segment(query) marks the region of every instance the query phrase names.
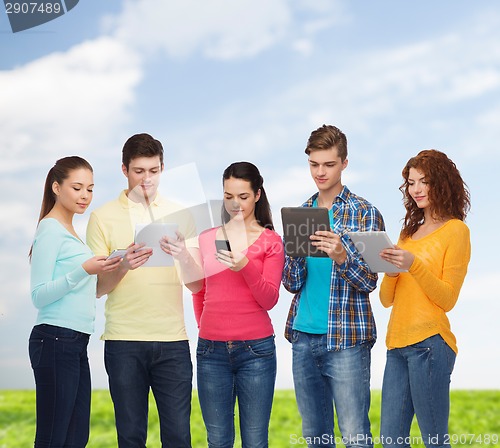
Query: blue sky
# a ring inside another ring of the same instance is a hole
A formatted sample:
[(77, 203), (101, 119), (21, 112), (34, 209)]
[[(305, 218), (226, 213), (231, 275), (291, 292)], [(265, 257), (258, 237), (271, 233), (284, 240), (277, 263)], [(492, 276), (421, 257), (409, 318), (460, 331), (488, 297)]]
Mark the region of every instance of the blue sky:
[[(371, 201), (383, 213), (390, 237), (396, 240), (404, 213), (399, 188), (403, 164), (421, 149), (442, 149), (456, 162), (472, 193), (472, 210), (467, 222), (472, 232), (472, 259), (459, 302), (449, 316), (460, 347), (452, 384), (456, 388), (500, 388), (497, 340), (500, 293), (497, 286), (498, 240), (492, 225), (500, 220), (495, 183), (500, 152), (500, 7), (496, 1), (421, 1), (417, 3), (383, 0), (368, 2), (340, 0), (296, 1), (170, 1), (150, 0), (99, 2), (81, 0), (73, 10), (56, 20), (24, 32), (13, 34), (3, 10), (0, 16), (0, 132), (2, 136), (0, 243), (3, 250), (0, 259), (0, 388), (28, 388), (34, 386), (27, 354), (27, 339), (36, 315), (30, 299), (27, 253), (35, 230), (45, 174), (57, 158), (75, 153), (88, 159), (94, 167), (96, 187), (92, 208), (116, 197), (126, 183), (120, 169), (120, 153), (124, 140), (136, 132), (149, 132), (163, 142), (166, 152), (165, 194), (200, 199), (221, 197), (220, 173), (232, 161), (247, 160), (260, 166), (279, 230), (279, 208), (299, 204), (314, 192), (303, 150), (310, 132), (325, 123), (338, 125), (348, 136), (350, 162), (343, 179), (350, 189)], [(273, 314), (279, 357), (278, 388), (292, 388), (290, 347), (282, 336), (290, 295), (284, 291)], [(385, 359), (384, 341), (389, 311), (380, 306), (377, 292), (371, 295), (380, 337), (373, 350), (372, 386), (380, 389)], [(99, 301), (95, 333), (90, 348), (94, 387), (107, 387), (102, 358), (103, 299)], [(197, 335), (188, 294), (184, 306), (193, 349)], [(75, 221), (83, 236), (88, 215)]]

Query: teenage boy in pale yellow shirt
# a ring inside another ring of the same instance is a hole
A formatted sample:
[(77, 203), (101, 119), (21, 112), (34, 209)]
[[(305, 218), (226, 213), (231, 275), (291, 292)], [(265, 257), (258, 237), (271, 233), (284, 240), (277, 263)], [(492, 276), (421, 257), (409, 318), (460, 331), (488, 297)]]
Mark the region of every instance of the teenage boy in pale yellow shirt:
[(128, 188), (120, 193), (119, 197), (91, 213), (87, 231), (87, 242), (96, 255), (108, 255), (115, 249), (129, 248), (117, 271), (99, 276), (98, 296), (108, 295), (105, 308), (106, 324), (102, 338), (105, 342), (105, 365), (108, 376), (110, 392), (114, 405), (119, 448), (146, 447), (148, 419), (148, 401), (150, 388), (154, 395), (159, 415), (162, 446), (190, 447), (190, 422), (192, 383), (192, 366), (184, 319), (181, 283), (175, 266), (161, 267), (144, 267), (153, 251), (133, 242), (135, 227), (137, 223), (170, 222), (175, 214), (180, 233), (188, 237), (195, 235), (195, 226), (189, 219), (179, 219), (183, 214), (181, 207), (163, 198), (157, 191), (161, 174), (164, 168), (162, 144), (147, 134), (136, 134), (129, 138), (123, 147), (122, 170), (128, 182)]

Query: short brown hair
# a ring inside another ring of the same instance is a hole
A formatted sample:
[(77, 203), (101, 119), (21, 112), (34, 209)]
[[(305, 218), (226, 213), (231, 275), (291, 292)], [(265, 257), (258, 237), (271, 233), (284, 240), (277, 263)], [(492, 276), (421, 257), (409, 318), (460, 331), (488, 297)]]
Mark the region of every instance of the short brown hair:
[(305, 152), (308, 156), (312, 151), (323, 150), (328, 150), (334, 148), (338, 150), (338, 155), (342, 161), (345, 161), (347, 157), (347, 139), (344, 133), (336, 127), (332, 125), (325, 125), (324, 125), (312, 132), (308, 140)]
[(128, 170), (130, 162), (133, 159), (141, 157), (152, 157), (159, 156), (161, 165), (163, 165), (163, 148), (161, 143), (150, 135), (146, 133), (142, 133), (140, 134), (136, 134), (130, 137), (125, 143), (122, 152), (122, 162)]

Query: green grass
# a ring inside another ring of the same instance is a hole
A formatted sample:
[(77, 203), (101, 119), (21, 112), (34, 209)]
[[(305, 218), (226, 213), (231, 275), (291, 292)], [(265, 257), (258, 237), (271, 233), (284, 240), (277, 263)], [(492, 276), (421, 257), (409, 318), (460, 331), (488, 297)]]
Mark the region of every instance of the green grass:
[[(500, 391), (452, 391), (451, 400), (450, 432), (453, 446), (487, 448), (500, 445), (498, 438), (500, 434)], [(25, 448), (33, 445), (35, 425), (35, 391), (24, 391), (6, 390), (0, 392), (0, 448)], [(285, 390), (276, 390), (270, 426), (270, 448), (276, 448), (297, 446), (305, 448), (305, 444), (297, 443), (301, 434), (301, 423), (297, 408), (293, 391)], [(112, 404), (107, 390), (95, 390), (92, 399), (91, 434), (89, 448), (108, 448), (117, 446)], [(196, 394), (193, 396), (192, 425), (192, 440), (194, 448), (206, 446), (206, 435)], [(160, 447), (158, 419), (153, 399), (151, 399), (149, 426), (148, 448)], [(375, 439), (379, 436), (380, 408), (380, 391), (373, 391), (371, 412), (372, 430)], [(414, 422), (411, 435), (416, 438), (420, 435), (416, 422)], [(241, 447), (241, 443), (237, 437), (235, 447)], [(413, 446), (423, 447), (423, 444), (414, 443)]]

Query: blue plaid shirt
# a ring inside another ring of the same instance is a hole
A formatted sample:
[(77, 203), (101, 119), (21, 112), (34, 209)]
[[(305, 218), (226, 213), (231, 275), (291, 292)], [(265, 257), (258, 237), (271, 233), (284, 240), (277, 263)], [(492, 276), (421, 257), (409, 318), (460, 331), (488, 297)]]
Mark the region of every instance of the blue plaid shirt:
[[(333, 212), (333, 231), (341, 236), (342, 241), (347, 253), (347, 258), (343, 264), (338, 264), (332, 261), (333, 265), (330, 281), (330, 293), (328, 317), (327, 350), (341, 350), (366, 342), (376, 342), (376, 327), (368, 294), (376, 288), (378, 278), (377, 274), (371, 272), (352, 242), (345, 232), (352, 231), (373, 231), (386, 230), (382, 215), (374, 206), (364, 199), (350, 192), (345, 185), (341, 192), (336, 198), (332, 206)], [(286, 256), (282, 279), (285, 289), (294, 294), (285, 328), (285, 336), (291, 343), (293, 324), (298, 308), (302, 288), (307, 279), (306, 259), (301, 257), (297, 258)], [(311, 207), (318, 196), (318, 192), (303, 204), (304, 207)]]

